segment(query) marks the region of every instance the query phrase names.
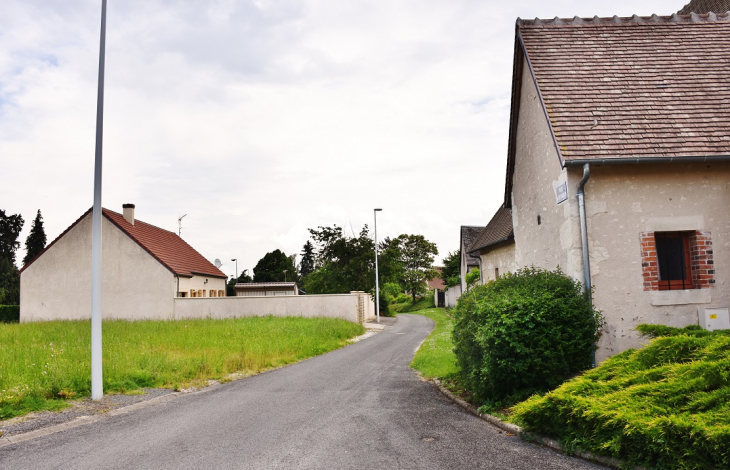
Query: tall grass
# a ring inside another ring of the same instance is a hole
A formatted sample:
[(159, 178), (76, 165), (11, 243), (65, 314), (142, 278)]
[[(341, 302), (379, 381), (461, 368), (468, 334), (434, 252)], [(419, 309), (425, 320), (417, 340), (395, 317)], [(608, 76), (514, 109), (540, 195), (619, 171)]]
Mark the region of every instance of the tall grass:
[(454, 378), (458, 370), (454, 353), (452, 339), (453, 321), (442, 308), (431, 308), (414, 312), (432, 319), (436, 324), (435, 328), (419, 349), (411, 363), (411, 367), (418, 371), (426, 378), (450, 379)]
[[(336, 349), (346, 344), (346, 340), (362, 333), (364, 327), (342, 320), (323, 318), (269, 317), (217, 320), (153, 321), (105, 321), (103, 325), (103, 363), (105, 392), (125, 392), (147, 387), (162, 387), (173, 388), (200, 384), (209, 379), (221, 379), (234, 372), (256, 372), (294, 362)], [(63, 407), (65, 399), (90, 395), (90, 321), (56, 321), (39, 323), (0, 324), (0, 419), (5, 419), (32, 411)]]

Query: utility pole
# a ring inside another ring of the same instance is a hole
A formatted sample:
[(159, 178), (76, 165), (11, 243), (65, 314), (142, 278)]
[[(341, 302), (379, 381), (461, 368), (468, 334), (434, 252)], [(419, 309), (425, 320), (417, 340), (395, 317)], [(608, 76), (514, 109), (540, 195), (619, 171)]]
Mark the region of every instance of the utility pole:
[(107, 0), (102, 0), (99, 67), (98, 82), (96, 133), (94, 186), (94, 198), (92, 222), (92, 256), (91, 277), (92, 281), (91, 304), (91, 392), (92, 400), (101, 400), (103, 396), (102, 334), (101, 289), (101, 266), (102, 244), (101, 222), (102, 214), (101, 198), (102, 188), (102, 158), (104, 83), (106, 19), (106, 12)]

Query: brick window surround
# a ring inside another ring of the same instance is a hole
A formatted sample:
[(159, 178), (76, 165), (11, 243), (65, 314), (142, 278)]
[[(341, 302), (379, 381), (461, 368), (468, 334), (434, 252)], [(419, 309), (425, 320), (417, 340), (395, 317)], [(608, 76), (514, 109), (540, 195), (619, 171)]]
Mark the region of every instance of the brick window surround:
[[(699, 289), (712, 287), (715, 283), (714, 274), (715, 270), (714, 266), (711, 234), (709, 230), (686, 231), (689, 241), (691, 276), (692, 274), (692, 288)], [(644, 291), (653, 291), (667, 289), (659, 284), (659, 267), (657, 257), (655, 232), (641, 232), (640, 237)]]

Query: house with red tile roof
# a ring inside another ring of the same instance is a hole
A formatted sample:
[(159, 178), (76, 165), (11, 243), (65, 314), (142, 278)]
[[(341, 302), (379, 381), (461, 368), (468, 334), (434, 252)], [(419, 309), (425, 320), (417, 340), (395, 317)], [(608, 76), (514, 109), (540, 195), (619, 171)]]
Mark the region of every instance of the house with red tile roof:
[[(105, 319), (174, 318), (174, 299), (181, 297), (224, 297), (227, 276), (175, 233), (135, 219), (134, 204), (124, 204), (122, 214), (106, 209), (102, 209), (102, 313)], [(21, 322), (57, 319), (88, 319), (91, 314), (91, 236), (92, 210), (90, 209), (21, 269)]]
[(482, 284), (494, 280), (502, 274), (515, 271), (515, 249), (513, 225), (511, 212), (502, 205), (486, 226), (481, 228), (478, 235), (467, 248), (468, 253), (479, 257)]
[[(512, 98), (504, 204), (491, 222), (492, 228), (471, 247), (482, 255), (482, 271), (491, 246), (513, 251), (513, 267), (534, 266), (560, 269), (594, 289), (593, 302), (603, 313), (607, 323), (599, 343), (598, 360), (643, 344), (634, 327), (643, 322), (682, 326), (697, 324), (708, 308), (730, 308), (730, 198), (730, 47), (730, 13), (691, 14), (670, 16), (517, 20), (513, 71)], [(483, 280), (492, 277), (483, 271)]]

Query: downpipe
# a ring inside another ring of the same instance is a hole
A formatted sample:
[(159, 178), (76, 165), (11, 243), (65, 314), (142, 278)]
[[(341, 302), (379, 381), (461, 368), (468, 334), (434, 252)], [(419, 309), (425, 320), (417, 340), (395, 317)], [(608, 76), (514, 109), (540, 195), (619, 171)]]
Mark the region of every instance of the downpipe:
[[(592, 288), (590, 266), (588, 236), (586, 211), (585, 204), (585, 185), (590, 177), (590, 168), (588, 163), (583, 165), (583, 176), (579, 183), (577, 194), (579, 209), (581, 239), (583, 263), (584, 283), (584, 288), (588, 301), (592, 306)], [(596, 367), (595, 347), (592, 353), (592, 366)]]

